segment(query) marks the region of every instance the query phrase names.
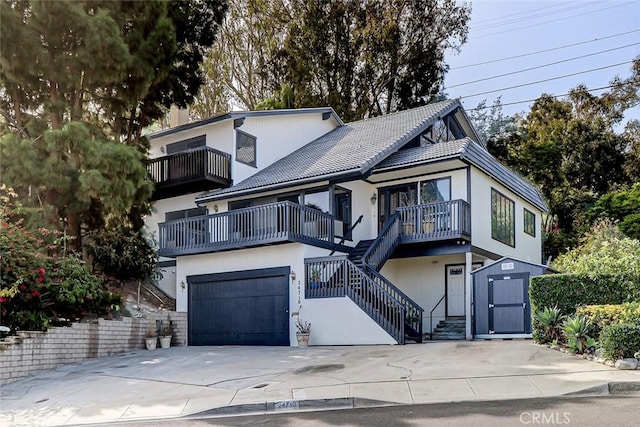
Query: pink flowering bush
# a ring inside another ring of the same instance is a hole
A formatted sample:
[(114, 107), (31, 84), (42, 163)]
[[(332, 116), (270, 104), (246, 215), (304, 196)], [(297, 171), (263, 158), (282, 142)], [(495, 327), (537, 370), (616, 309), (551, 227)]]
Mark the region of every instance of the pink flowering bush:
[(8, 326), (13, 330), (46, 330), (50, 324), (65, 319), (74, 319), (89, 314), (104, 314), (120, 303), (120, 296), (106, 291), (101, 280), (89, 272), (81, 260), (73, 256), (64, 256), (63, 251), (64, 240), (59, 231), (43, 227), (32, 228), (25, 225), (26, 214), (16, 201), (17, 195), (2, 185), (0, 189), (0, 324)]

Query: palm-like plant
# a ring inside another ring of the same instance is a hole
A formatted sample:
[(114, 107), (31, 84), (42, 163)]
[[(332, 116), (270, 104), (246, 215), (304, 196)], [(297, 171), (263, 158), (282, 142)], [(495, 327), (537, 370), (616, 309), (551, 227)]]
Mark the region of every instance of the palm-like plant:
[(582, 354), (587, 347), (587, 341), (590, 340), (588, 333), (590, 326), (590, 322), (586, 317), (577, 315), (566, 319), (563, 324), (562, 330), (568, 341), (569, 349), (574, 352)]
[(537, 311), (535, 315), (537, 321), (543, 328), (546, 341), (551, 342), (558, 340), (562, 337), (561, 333), (561, 329), (565, 316), (561, 314), (560, 310), (557, 306), (551, 307), (553, 308), (548, 307), (540, 311)]

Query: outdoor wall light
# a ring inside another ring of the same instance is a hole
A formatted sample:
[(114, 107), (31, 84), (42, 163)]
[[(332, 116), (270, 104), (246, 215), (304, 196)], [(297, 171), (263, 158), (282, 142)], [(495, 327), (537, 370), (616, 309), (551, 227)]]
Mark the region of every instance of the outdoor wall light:
[(296, 275), (294, 271), (292, 270), (290, 273), (291, 280), (294, 281), (295, 281), (296, 277)]
[(213, 208), (214, 212), (218, 213), (217, 212), (219, 211), (219, 208), (217, 204), (214, 204)]
[(377, 200), (377, 193), (374, 192), (371, 198), (371, 201), (372, 205), (375, 205)]
[(183, 281), (181, 281), (180, 285), (182, 289), (185, 289), (186, 287), (185, 282)]

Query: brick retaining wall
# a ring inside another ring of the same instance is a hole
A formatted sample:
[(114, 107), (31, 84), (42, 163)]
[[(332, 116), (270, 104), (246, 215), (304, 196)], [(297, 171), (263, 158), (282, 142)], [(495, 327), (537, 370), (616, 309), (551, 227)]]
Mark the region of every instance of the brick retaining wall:
[(4, 342), (0, 341), (0, 386), (43, 370), (52, 369), (65, 364), (81, 362), (90, 359), (108, 356), (132, 350), (145, 348), (145, 335), (148, 329), (155, 329), (157, 320), (171, 320), (173, 332), (171, 346), (186, 346), (187, 328), (187, 312), (159, 312), (146, 314), (146, 318), (134, 318), (126, 317), (119, 320), (106, 320), (102, 319), (89, 323), (74, 323), (69, 327), (52, 327), (46, 333), (25, 331), (21, 333), (22, 337), (11, 337)]

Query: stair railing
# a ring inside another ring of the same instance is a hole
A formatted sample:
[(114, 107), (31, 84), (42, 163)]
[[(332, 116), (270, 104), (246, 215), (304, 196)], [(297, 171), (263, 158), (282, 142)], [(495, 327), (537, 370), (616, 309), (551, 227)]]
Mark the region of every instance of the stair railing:
[(402, 231), (398, 212), (396, 212), (391, 216), (378, 236), (371, 244), (369, 248), (362, 257), (363, 265), (368, 265), (377, 272), (379, 271), (398, 245), (400, 241)]
[(445, 293), (440, 299), (432, 309), (430, 312), (429, 316), (430, 322), (430, 331), (429, 336), (430, 340), (433, 339), (433, 328), (432, 319), (434, 311), (435, 311), (440, 304), (445, 299), (446, 295)]
[[(363, 220), (363, 215), (360, 215), (360, 216), (355, 222), (347, 231), (343, 236), (339, 242), (338, 245), (342, 245), (347, 238), (349, 235), (350, 237), (352, 232), (358, 224)], [(336, 249), (335, 249), (328, 255), (331, 256), (336, 252)]]
[(405, 321), (418, 335), (419, 342), (422, 342), (423, 331), (422, 320), (424, 309), (418, 304), (394, 285), (387, 279), (371, 267), (365, 264), (363, 267), (364, 272), (373, 280), (395, 299), (401, 303), (405, 310)]

